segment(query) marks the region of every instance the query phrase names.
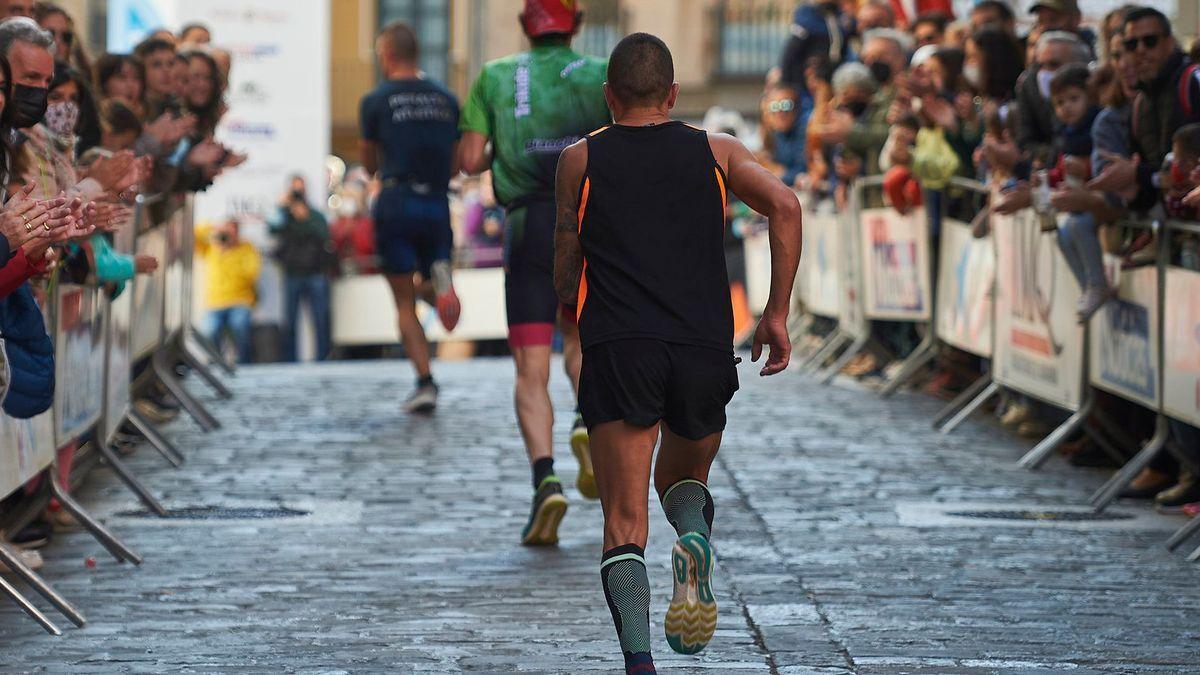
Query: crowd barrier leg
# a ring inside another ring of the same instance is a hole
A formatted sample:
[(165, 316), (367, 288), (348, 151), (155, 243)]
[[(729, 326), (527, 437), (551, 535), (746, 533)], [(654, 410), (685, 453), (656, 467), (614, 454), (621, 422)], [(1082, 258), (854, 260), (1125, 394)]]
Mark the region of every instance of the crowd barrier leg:
[(229, 399), (233, 398), (233, 393), (215, 375), (206, 365), (190, 351), (185, 341), (180, 337), (180, 344), (179, 355), (188, 366), (215, 391), (220, 398), (225, 399)]
[(221, 427), (220, 424), (203, 405), (188, 392), (167, 365), (164, 359), (165, 350), (159, 349), (152, 357), (153, 368), (156, 375), (172, 395), (178, 400), (181, 405), (205, 432), (210, 432)]
[(1000, 392), (1001, 386), (989, 378), (980, 378), (987, 381), (986, 387), (942, 426), (940, 430), (943, 435), (947, 435), (953, 432), (959, 425)]
[(151, 444), (156, 450), (176, 468), (180, 467), (184, 463), (184, 458), (177, 448), (158, 432), (154, 425), (135, 409), (130, 409), (127, 414), (127, 419)]
[(1091, 502), (1095, 511), (1099, 513), (1105, 509), (1163, 449), (1169, 436), (1169, 428), (1166, 417), (1160, 414), (1156, 420), (1155, 434), (1138, 453), (1128, 462), (1107, 482), (1092, 496)]
[(150, 511), (161, 517), (166, 516), (166, 511), (148, 489), (136, 477), (114, 451), (111, 446), (97, 437), (94, 441), (95, 445), (106, 463), (110, 466), (120, 479), (139, 499)]
[(880, 392), (880, 396), (886, 398), (895, 393), (901, 386), (909, 381), (919, 370), (936, 356), (937, 341), (934, 335), (934, 324), (930, 323), (929, 328), (926, 335), (918, 346), (904, 361), (896, 375), (884, 385)]
[(1200, 532), (1200, 517), (1193, 517), (1190, 521), (1172, 535), (1170, 539), (1165, 543), (1168, 550), (1173, 551), (1198, 532)]
[(228, 375), (232, 377), (236, 375), (236, 368), (235, 364), (227, 359), (220, 351), (218, 346), (211, 341), (211, 339), (193, 326), (189, 324), (185, 328), (185, 332), (183, 341), (186, 349), (187, 342), (187, 338), (191, 338), (211, 360), (215, 364)]
[(62, 636), (62, 631), (52, 622), (35, 606), (4, 578), (0, 576), (0, 590), (11, 599), (30, 617), (35, 621), (48, 633), (54, 636)]
[(842, 345), (851, 340), (851, 336), (836, 327), (818, 348), (799, 368), (799, 372), (804, 373), (811, 372), (819, 369), (823, 363), (839, 349)]
[(866, 346), (870, 339), (869, 333), (866, 333), (854, 339), (850, 346), (842, 353), (827, 370), (817, 375), (822, 384), (829, 385), (836, 376), (842, 369), (853, 358)]
[(990, 375), (983, 375), (973, 382), (938, 412), (932, 423), (933, 428), (939, 429), (942, 424), (978, 396), (981, 392), (985, 390), (992, 381)]
[(789, 319), (787, 328), (789, 336), (791, 336), (791, 342), (794, 349), (799, 346), (800, 339), (807, 334), (813, 322), (811, 315), (799, 312), (794, 312)]
[(125, 561), (138, 565), (142, 563), (142, 558), (122, 542), (102, 524), (90, 515), (60, 484), (57, 475), (57, 468), (53, 466), (46, 473), (49, 480), (51, 494), (61, 505), (68, 512), (87, 530), (119, 561)]
[(1084, 402), (1080, 409), (1072, 415), (1061, 425), (1052, 432), (1025, 455), (1018, 463), (1021, 467), (1031, 470), (1035, 470), (1039, 468), (1068, 436), (1081, 428), (1092, 414), (1095, 407), (1095, 395), (1089, 387)]
[(0, 560), (15, 574), (52, 604), (60, 613), (78, 627), (86, 626), (86, 620), (81, 613), (59, 594), (34, 571), (26, 566), (15, 552), (6, 544), (0, 543)]

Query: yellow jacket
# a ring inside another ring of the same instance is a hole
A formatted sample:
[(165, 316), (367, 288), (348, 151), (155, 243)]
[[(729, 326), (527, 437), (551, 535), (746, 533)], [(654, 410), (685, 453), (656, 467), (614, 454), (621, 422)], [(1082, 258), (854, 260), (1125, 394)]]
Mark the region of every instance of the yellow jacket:
[(253, 306), (256, 302), (256, 284), (261, 268), (261, 257), (252, 244), (244, 240), (229, 248), (211, 244), (212, 226), (207, 224), (197, 226), (195, 233), (196, 251), (205, 263), (205, 303), (208, 309), (216, 310), (236, 306)]

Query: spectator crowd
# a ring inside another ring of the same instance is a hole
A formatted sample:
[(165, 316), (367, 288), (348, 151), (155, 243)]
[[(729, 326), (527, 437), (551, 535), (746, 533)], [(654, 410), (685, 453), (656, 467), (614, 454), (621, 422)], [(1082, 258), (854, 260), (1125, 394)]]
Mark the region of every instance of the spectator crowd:
[[(779, 66), (768, 75), (761, 103), (762, 161), (798, 191), (847, 209), (850, 186), (863, 176), (882, 175), (884, 203), (904, 213), (917, 206), (927, 207), (934, 259), (943, 214), (952, 213), (974, 222), (977, 236), (986, 236), (989, 213), (1010, 214), (1032, 207), (1044, 231), (1055, 231), (1062, 254), (1082, 290), (1076, 309), (1082, 324), (1116, 295), (1102, 255), (1116, 255), (1124, 268), (1155, 264), (1156, 235), (1121, 224), (1142, 216), (1196, 221), (1200, 198), (1200, 44), (1185, 52), (1168, 18), (1154, 8), (1130, 4), (1111, 11), (1094, 29), (1084, 25), (1077, 0), (1036, 0), (1023, 17), (1008, 0), (978, 0), (967, 16), (954, 16), (949, 3), (936, 0), (810, 0), (798, 6)], [(1172, 442), (1179, 452), (1163, 455), (1134, 481), (1124, 496), (1154, 499), (1162, 511), (1200, 512), (1200, 433), (1192, 426), (1172, 421)], [(877, 347), (851, 361), (845, 372), (862, 378), (884, 373), (916, 344), (913, 325), (873, 322)], [(1009, 392), (997, 410), (1003, 422), (1029, 437), (1044, 437), (1059, 413), (1026, 397)], [(950, 396), (989, 365), (960, 351), (944, 348), (925, 389)], [(1128, 433), (1123, 449), (1131, 454), (1154, 430), (1154, 413), (1115, 397), (1099, 394), (1101, 409)], [(1075, 465), (1110, 465), (1115, 461), (1083, 433), (1063, 446)], [(1198, 270), (1197, 237), (1185, 234), (1166, 235), (1171, 264)], [(980, 180), (992, 191), (988, 205), (973, 202), (949, 186), (954, 176)]]
[[(116, 252), (112, 237), (122, 228), (133, 227), (133, 206), (139, 195), (162, 195), (153, 200), (159, 213), (137, 226), (146, 227), (166, 219), (161, 213), (180, 208), (182, 194), (205, 190), (220, 173), (243, 162), (246, 157), (214, 140), (214, 132), (225, 110), (224, 97), (231, 61), (229, 52), (215, 47), (205, 26), (188, 25), (179, 34), (157, 30), (129, 53), (107, 53), (91, 58), (68, 11), (51, 2), (0, 0), (0, 223), (0, 334), (4, 337), (3, 354), (10, 372), (3, 398), (3, 413), (14, 418), (32, 418), (51, 408), (56, 384), (54, 345), (44, 319), (51, 279), (96, 287), (116, 298), (135, 275), (155, 272), (159, 262), (154, 257)], [(53, 524), (70, 518), (53, 504), (41, 520), (9, 537), (13, 543), (29, 547), (45, 542)], [(134, 405), (157, 422), (177, 414), (178, 404), (162, 391), (148, 390)], [(58, 470), (68, 477), (78, 442), (58, 449)], [(236, 222), (221, 227), (223, 233), (236, 232)], [(29, 551), (26, 560), (37, 567), (36, 552)], [(238, 319), (224, 316), (227, 326)]]

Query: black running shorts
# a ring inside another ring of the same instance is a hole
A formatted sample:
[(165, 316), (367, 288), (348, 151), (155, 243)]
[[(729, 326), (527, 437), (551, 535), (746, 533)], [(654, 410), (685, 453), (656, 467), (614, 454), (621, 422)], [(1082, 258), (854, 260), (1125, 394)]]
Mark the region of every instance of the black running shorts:
[[(532, 200), (523, 205), (510, 209), (506, 217), (505, 240), (505, 300), (510, 344), (514, 347), (542, 346), (551, 344), (556, 323), (560, 315), (560, 305), (553, 281), (554, 249), (555, 203), (551, 200)], [(573, 307), (570, 312), (561, 311), (563, 318), (574, 323)]]
[(727, 351), (650, 339), (624, 339), (600, 343), (584, 350), (579, 389), (579, 407), (585, 423), (589, 429), (604, 423), (622, 420), (634, 426), (649, 427), (662, 421), (675, 434), (691, 440), (699, 440), (724, 429), (726, 425), (726, 407), (739, 387), (733, 353)]

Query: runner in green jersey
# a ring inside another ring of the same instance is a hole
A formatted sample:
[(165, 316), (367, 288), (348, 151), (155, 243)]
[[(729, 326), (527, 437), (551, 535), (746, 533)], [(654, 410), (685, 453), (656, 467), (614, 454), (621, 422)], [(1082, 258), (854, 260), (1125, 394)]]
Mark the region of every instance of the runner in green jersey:
[[(557, 544), (557, 527), (568, 505), (553, 469), (553, 409), (548, 390), (552, 339), (556, 322), (562, 324), (566, 372), (577, 391), (581, 357), (574, 308), (560, 308), (553, 284), (553, 250), (555, 173), (560, 152), (587, 134), (612, 122), (603, 93), (607, 62), (575, 53), (569, 45), (583, 18), (574, 0), (527, 0), (520, 20), (533, 49), (488, 63), (470, 90), (461, 118), (460, 162), (469, 174), (491, 169), (496, 197), (506, 207), (505, 260), (505, 295), (510, 344), (517, 370), (515, 400), (520, 427), (532, 467), (534, 491), (533, 506), (521, 542), (528, 545)], [(586, 429), (577, 414), (570, 442), (580, 466), (576, 484), (582, 495), (598, 498), (589, 452)]]

